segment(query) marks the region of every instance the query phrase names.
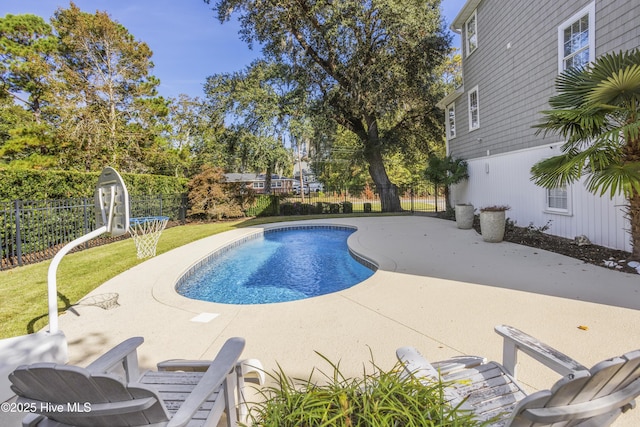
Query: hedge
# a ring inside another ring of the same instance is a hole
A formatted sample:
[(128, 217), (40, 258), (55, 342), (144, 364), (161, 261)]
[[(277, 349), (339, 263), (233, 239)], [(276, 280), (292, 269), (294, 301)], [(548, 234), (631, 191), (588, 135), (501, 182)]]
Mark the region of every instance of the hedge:
[[(52, 171), (43, 171), (24, 169), (0, 169), (0, 201), (56, 199), (67, 198), (92, 197), (100, 172)], [(132, 196), (167, 194), (181, 194), (187, 191), (188, 179), (156, 175), (121, 173), (131, 197)]]
[(279, 214), (279, 197), (275, 195), (258, 195), (255, 200), (253, 204), (250, 208), (246, 209), (245, 214), (248, 216), (254, 216), (258, 217), (265, 216), (274, 216)]

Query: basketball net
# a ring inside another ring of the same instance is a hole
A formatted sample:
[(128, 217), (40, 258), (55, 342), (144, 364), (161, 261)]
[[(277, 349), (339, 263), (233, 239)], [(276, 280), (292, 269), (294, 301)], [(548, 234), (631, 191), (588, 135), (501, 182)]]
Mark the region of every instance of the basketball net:
[(166, 226), (169, 218), (161, 216), (159, 217), (153, 217), (131, 218), (130, 223), (129, 231), (135, 243), (137, 252), (137, 257), (141, 259), (155, 256), (157, 243), (162, 232)]

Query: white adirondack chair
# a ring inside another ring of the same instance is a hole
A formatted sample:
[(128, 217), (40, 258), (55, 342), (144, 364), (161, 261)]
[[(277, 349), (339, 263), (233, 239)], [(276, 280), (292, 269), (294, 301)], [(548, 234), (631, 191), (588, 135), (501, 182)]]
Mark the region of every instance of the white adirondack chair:
[[(603, 361), (588, 369), (569, 357), (515, 328), (503, 325), (495, 327), (495, 331), (504, 337), (503, 364), (488, 362), (484, 358), (473, 356), (462, 356), (431, 364), (413, 347), (401, 347), (396, 352), (398, 359), (404, 364), (405, 372), (425, 381), (441, 380), (448, 385), (445, 391), (445, 398), (450, 404), (473, 412), (478, 420), (491, 420), (491, 427), (526, 427), (561, 426), (600, 427), (609, 426), (624, 412), (635, 407), (635, 399), (640, 393), (640, 349), (621, 356)], [(517, 351), (525, 353), (564, 376), (548, 390), (540, 391), (527, 395), (516, 381)]]
[[(228, 339), (212, 362), (174, 360), (160, 363), (157, 371), (139, 372), (136, 348), (142, 344), (144, 338), (134, 337), (123, 342), (100, 357), (86, 368), (49, 363), (42, 363), (20, 366), (9, 376), (13, 390), (18, 396), (18, 404), (35, 413), (26, 416), (22, 426), (57, 427), (71, 426), (104, 427), (152, 425), (157, 426), (217, 426), (225, 412), (228, 427), (237, 426), (238, 416), (246, 412), (242, 409), (246, 404), (242, 390), (246, 374), (252, 371), (258, 373), (257, 382), (264, 380), (259, 361), (238, 361), (246, 342), (241, 338)], [(239, 407), (236, 407), (236, 387), (239, 394)]]

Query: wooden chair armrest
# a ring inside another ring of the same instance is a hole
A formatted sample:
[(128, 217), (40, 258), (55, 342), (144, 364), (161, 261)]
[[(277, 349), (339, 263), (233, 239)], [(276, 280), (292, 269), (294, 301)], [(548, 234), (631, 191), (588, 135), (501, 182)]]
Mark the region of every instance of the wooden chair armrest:
[[(232, 372), (245, 346), (245, 339), (236, 337), (227, 340), (199, 382), (169, 422), (166, 427), (181, 427), (187, 425), (194, 415), (211, 394), (220, 388), (227, 379), (228, 375)], [(232, 389), (225, 391), (225, 397), (229, 406), (235, 406), (230, 404), (229, 400), (233, 398)]]
[(518, 350), (522, 351), (531, 357), (562, 375), (566, 375), (574, 372), (588, 369), (570, 357), (529, 335), (515, 328), (505, 325), (500, 325), (495, 327), (495, 331), (504, 338), (503, 345), (503, 365), (508, 373), (515, 379), (516, 377), (517, 354)]
[[(238, 395), (238, 411), (239, 421), (243, 423), (246, 422), (248, 414), (248, 406), (244, 388), (246, 381), (260, 385), (264, 384), (266, 379), (263, 366), (259, 360), (255, 359), (244, 359), (237, 362), (235, 367)], [(159, 362), (157, 366), (158, 371), (206, 372), (211, 365), (211, 361), (176, 359)]]
[(133, 337), (124, 341), (105, 353), (85, 368), (92, 373), (109, 373), (118, 368), (123, 368), (127, 382), (135, 382), (139, 379), (140, 375), (138, 366), (137, 349), (145, 340), (141, 337)]
[(211, 365), (211, 361), (205, 360), (198, 360), (176, 359), (170, 359), (157, 364), (157, 371), (173, 371), (196, 372), (206, 372)]
[[(157, 363), (157, 371), (173, 371), (196, 372), (205, 372), (211, 365), (211, 361), (201, 360), (173, 359)], [(236, 373), (247, 382), (252, 382), (262, 386), (266, 380), (263, 367), (260, 361), (256, 359), (244, 359), (236, 363)]]

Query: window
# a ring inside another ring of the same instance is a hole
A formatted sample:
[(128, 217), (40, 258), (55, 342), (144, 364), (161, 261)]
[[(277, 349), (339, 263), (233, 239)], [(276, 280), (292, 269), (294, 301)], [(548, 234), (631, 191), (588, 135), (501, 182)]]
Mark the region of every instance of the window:
[(263, 182), (254, 182), (253, 184), (253, 188), (263, 188), (265, 187), (265, 183)]
[(455, 119), (455, 104), (450, 104), (447, 108), (447, 135), (448, 139), (451, 139), (456, 137)]
[(466, 55), (469, 56), (476, 49), (478, 44), (477, 37), (477, 14), (475, 10), (470, 18), (466, 21), (465, 26), (465, 39)]
[(474, 130), (479, 128), (479, 107), (478, 90), (477, 86), (471, 90), (468, 94), (469, 121), (469, 131)]
[(592, 3), (566, 21), (558, 27), (559, 72), (572, 68), (577, 68), (582, 67), (595, 60), (595, 2)]
[(547, 189), (546, 194), (547, 199), (546, 202), (546, 210), (550, 212), (559, 213), (570, 214), (570, 200), (568, 188), (563, 186), (551, 189)]

